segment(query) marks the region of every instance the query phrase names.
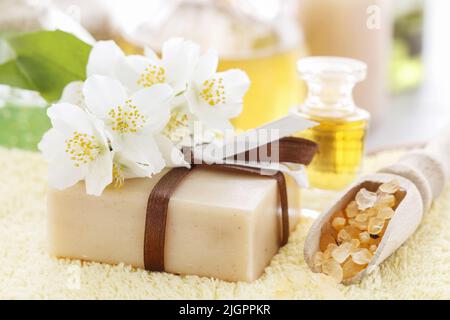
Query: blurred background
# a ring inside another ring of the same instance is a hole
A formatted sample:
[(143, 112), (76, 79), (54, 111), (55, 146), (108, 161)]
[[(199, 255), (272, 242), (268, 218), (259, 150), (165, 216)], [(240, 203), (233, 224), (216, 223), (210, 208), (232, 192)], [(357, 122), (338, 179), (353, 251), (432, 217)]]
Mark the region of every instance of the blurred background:
[[(190, 0), (0, 0), (0, 33), (60, 29), (73, 33), (87, 42), (103, 39), (113, 39), (128, 53), (139, 53), (147, 46), (158, 52), (163, 42), (174, 35), (197, 41), (204, 47), (217, 49), (220, 55), (220, 69), (242, 68), (249, 74), (252, 84), (244, 104), (244, 113), (233, 122), (239, 129), (248, 129), (282, 116), (293, 106), (301, 103), (305, 97), (306, 90), (296, 71), (296, 62), (299, 58), (311, 55), (336, 55), (360, 59), (368, 64), (368, 77), (355, 88), (355, 103), (371, 113), (371, 122), (366, 149), (370, 151), (426, 141), (450, 119), (450, 82), (447, 77), (450, 65), (450, 42), (446, 33), (450, 28), (450, 1), (440, 0)], [(44, 111), (48, 105), (37, 94), (0, 85), (0, 145), (34, 150), (42, 135), (50, 126)], [(8, 48), (0, 42), (0, 64), (10, 58)]]

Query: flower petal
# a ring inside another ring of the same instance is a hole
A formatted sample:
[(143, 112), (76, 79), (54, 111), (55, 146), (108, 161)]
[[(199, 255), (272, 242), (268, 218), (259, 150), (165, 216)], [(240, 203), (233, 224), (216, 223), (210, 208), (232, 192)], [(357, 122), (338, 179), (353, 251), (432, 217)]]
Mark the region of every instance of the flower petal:
[(64, 189), (73, 185), (84, 178), (86, 170), (86, 166), (75, 167), (68, 154), (65, 151), (65, 136), (52, 127), (44, 136), (39, 144), (38, 148), (42, 152), (44, 157), (48, 163), (48, 174), (49, 184), (52, 188), (59, 189)]
[(220, 72), (215, 76), (222, 78), (225, 89), (225, 94), (227, 103), (235, 104), (236, 103), (242, 103), (244, 96), (248, 89), (250, 85), (250, 80), (247, 74), (241, 70), (237, 69), (231, 69), (224, 72)]
[(66, 85), (64, 89), (61, 97), (59, 101), (60, 102), (64, 102), (72, 104), (83, 108), (85, 107), (84, 98), (82, 91), (83, 83), (82, 81), (73, 81)]
[(49, 186), (56, 189), (60, 190), (65, 189), (72, 186), (85, 177), (86, 167), (75, 167), (70, 160), (63, 160), (64, 158), (58, 157), (58, 160), (53, 161), (49, 162), (48, 178)]
[(216, 73), (212, 78), (207, 79), (214, 83), (212, 88), (206, 88), (215, 94), (217, 83), (222, 83), (223, 89), (217, 89), (217, 91), (222, 91), (213, 99), (221, 101), (216, 104), (215, 101), (206, 101), (201, 94), (205, 89), (203, 83), (195, 83), (185, 94), (188, 101), (191, 112), (196, 116), (207, 126), (213, 129), (231, 129), (231, 123), (227, 120), (233, 118), (241, 113), (243, 106), (243, 98), (249, 86), (250, 81), (247, 75), (243, 72), (236, 69)]
[(117, 149), (127, 160), (135, 162), (148, 167), (148, 171), (151, 175), (160, 172), (165, 166), (165, 162), (159, 149), (152, 136), (147, 134), (135, 134), (133, 135), (124, 135), (116, 138), (113, 142)]
[(98, 156), (93, 162), (89, 164), (85, 179), (86, 185), (86, 190), (87, 194), (91, 195), (100, 196), (103, 191), (112, 181), (112, 177), (113, 161), (112, 163), (113, 156), (111, 152), (107, 151)]
[(46, 161), (49, 162), (56, 160), (60, 154), (60, 150), (64, 148), (65, 140), (65, 136), (56, 130), (56, 129), (52, 128), (46, 132), (43, 136), (41, 140), (38, 145), (38, 148), (41, 153)]
[(114, 108), (124, 103), (127, 98), (127, 94), (125, 89), (119, 81), (108, 77), (97, 75), (93, 75), (86, 80), (83, 86), (83, 92), (88, 110), (101, 119), (106, 118), (109, 111)]
[(94, 134), (94, 131), (91, 119), (90, 118), (86, 111), (75, 105), (67, 103), (58, 103), (53, 105), (47, 110), (47, 114), (51, 120), (54, 129), (60, 132), (66, 136), (70, 135), (75, 131), (79, 131), (90, 135)]
[(121, 153), (115, 153), (114, 161), (115, 163), (120, 165), (121, 167), (121, 173), (124, 179), (136, 178), (143, 177), (150, 177), (152, 173), (149, 166), (141, 165), (135, 162), (129, 160), (122, 156)]
[(138, 83), (139, 78), (144, 72), (147, 67), (151, 64), (157, 64), (156, 60), (153, 61), (145, 57), (136, 55), (132, 55), (119, 60), (117, 64), (116, 71), (117, 77), (120, 81), (131, 93), (136, 91), (142, 88)]
[(169, 85), (165, 84), (156, 84), (148, 88), (137, 91), (134, 95), (130, 97), (132, 104), (137, 106), (138, 108), (147, 118), (146, 128), (150, 128), (151, 130), (156, 131), (163, 129), (167, 123), (170, 117), (169, 102), (172, 97), (173, 91)]
[(200, 57), (197, 65), (194, 72), (193, 77), (198, 84), (202, 84), (206, 80), (214, 76), (216, 72), (218, 65), (218, 53), (213, 50), (209, 50)]
[(120, 59), (125, 57), (123, 51), (118, 47), (114, 41), (98, 41), (94, 46), (91, 51), (88, 62), (87, 67), (87, 77), (95, 74), (113, 77), (115, 76), (115, 67), (117, 63)]
[(183, 154), (179, 149), (175, 147), (170, 139), (163, 135), (158, 135), (154, 137), (167, 167), (179, 167), (181, 166), (189, 168), (191, 166), (186, 161)]
[(194, 68), (198, 60), (200, 52), (200, 47), (196, 44), (190, 41), (186, 41), (181, 38), (172, 38), (164, 43), (162, 49), (162, 61), (166, 71), (167, 82), (173, 87), (175, 94), (178, 94), (186, 89), (188, 81), (191, 79)]
[[(201, 125), (207, 128), (220, 131), (228, 129), (233, 129), (233, 127), (229, 120), (228, 113), (225, 108), (230, 107), (227, 105), (223, 105), (211, 106), (205, 102), (202, 98), (198, 96), (197, 90), (188, 90), (185, 95), (189, 103), (189, 109), (193, 114), (201, 123)], [(234, 109), (242, 105), (233, 106)]]

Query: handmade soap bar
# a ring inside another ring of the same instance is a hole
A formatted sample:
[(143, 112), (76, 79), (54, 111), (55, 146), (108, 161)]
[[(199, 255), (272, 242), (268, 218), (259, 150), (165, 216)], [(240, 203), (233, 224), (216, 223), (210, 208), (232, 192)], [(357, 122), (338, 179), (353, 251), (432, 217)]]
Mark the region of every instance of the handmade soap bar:
[[(276, 180), (268, 177), (201, 169), (194, 169), (180, 184), (170, 199), (167, 220), (164, 257), (166, 271), (178, 274), (189, 274), (212, 277), (230, 281), (253, 281), (259, 277), (279, 248), (281, 240), (281, 212)], [(153, 187), (166, 171), (149, 179), (129, 179), (120, 189), (108, 188), (100, 197), (90, 196), (85, 193), (84, 182), (62, 191), (50, 190), (48, 197), (48, 229), (51, 255), (110, 263), (123, 263), (139, 267), (144, 267), (143, 249), (144, 245), (144, 230), (148, 197)], [(290, 230), (294, 228), (298, 221), (300, 213), (299, 190), (296, 184), (287, 177), (290, 224)]]

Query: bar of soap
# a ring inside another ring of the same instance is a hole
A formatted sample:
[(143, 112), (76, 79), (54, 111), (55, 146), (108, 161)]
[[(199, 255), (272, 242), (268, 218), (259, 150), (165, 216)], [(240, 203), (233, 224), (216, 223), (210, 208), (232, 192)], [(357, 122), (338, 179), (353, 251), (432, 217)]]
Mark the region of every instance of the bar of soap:
[[(260, 277), (266, 267), (279, 248), (281, 240), (281, 212), (276, 180), (267, 177), (200, 169), (194, 169), (179, 185), (170, 199), (167, 218), (165, 250), (165, 271), (177, 274), (186, 274), (212, 277), (230, 281), (252, 281)], [(109, 188), (99, 197), (86, 195), (83, 181), (66, 190), (49, 190), (48, 199), (48, 228), (50, 253), (55, 256), (110, 263), (124, 263), (140, 268), (144, 267), (143, 249), (146, 209), (148, 197), (153, 187), (166, 171), (148, 179), (130, 179), (119, 189)], [(300, 193), (298, 187), (287, 176), (290, 224), (292, 230), (298, 222), (300, 214)]]

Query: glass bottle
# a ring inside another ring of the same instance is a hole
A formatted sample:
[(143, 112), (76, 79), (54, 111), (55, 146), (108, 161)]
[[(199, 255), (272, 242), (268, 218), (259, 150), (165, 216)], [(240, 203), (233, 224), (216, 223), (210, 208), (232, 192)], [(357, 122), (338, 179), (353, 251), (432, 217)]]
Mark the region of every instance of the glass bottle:
[(366, 64), (360, 61), (348, 58), (334, 57), (309, 57), (298, 61), (298, 70), (302, 79), (306, 81), (308, 88), (308, 93), (305, 101), (296, 110), (300, 116), (318, 122), (317, 126), (300, 133), (299, 136), (315, 141), (319, 147), (319, 151), (308, 169), (308, 175), (312, 187), (320, 189), (335, 190), (342, 189), (354, 179), (360, 167), (364, 148), (364, 139), (370, 116), (368, 112), (356, 106), (353, 99), (352, 91), (356, 83), (364, 79), (366, 74)]
[(300, 24), (304, 31), (307, 44), (312, 56), (342, 56), (360, 60), (367, 64), (370, 70), (365, 81), (356, 87), (354, 91), (354, 99), (363, 108), (369, 111), (371, 115), (371, 121), (375, 126), (389, 110), (390, 106), (387, 102), (388, 96), (389, 63), (390, 59), (392, 38), (392, 7), (399, 1), (383, 0), (301, 0), (299, 6)]
[[(306, 91), (295, 70), (296, 61), (307, 54), (295, 18), (295, 10), (289, 10), (289, 1), (278, 0), (268, 1), (228, 0), (186, 0), (182, 1), (168, 0), (152, 6), (147, 2), (139, 3), (135, 0), (129, 0), (137, 3), (131, 7), (128, 0), (122, 7), (116, 8), (116, 22), (120, 33), (116, 39), (125, 51), (132, 53), (140, 52), (140, 48), (147, 46), (158, 52), (163, 42), (172, 37), (182, 37), (197, 42), (204, 48), (215, 48), (219, 54), (219, 70), (239, 68), (247, 72), (251, 80), (251, 85), (244, 99), (244, 107), (242, 113), (232, 121), (236, 128), (246, 130), (274, 120), (288, 114), (290, 108), (303, 100)], [(122, 13), (126, 10), (133, 10), (133, 21), (128, 21)]]

